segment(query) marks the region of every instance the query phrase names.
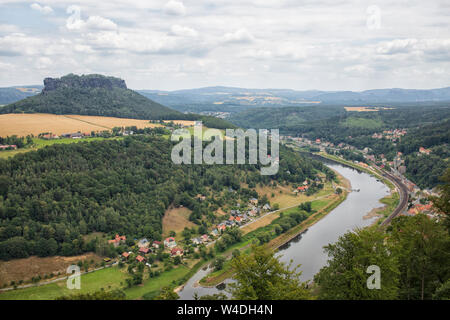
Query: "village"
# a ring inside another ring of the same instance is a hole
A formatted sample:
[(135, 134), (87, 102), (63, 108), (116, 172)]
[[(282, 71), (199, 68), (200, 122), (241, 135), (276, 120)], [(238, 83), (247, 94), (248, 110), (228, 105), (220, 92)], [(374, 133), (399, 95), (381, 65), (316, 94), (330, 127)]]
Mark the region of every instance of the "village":
[[(257, 198), (250, 198), (248, 204), (245, 208), (229, 210), (229, 218), (222, 221), (213, 227), (211, 231), (200, 236), (192, 238), (186, 243), (181, 244), (177, 242), (174, 236), (170, 236), (161, 241), (144, 238), (135, 240), (136, 245), (132, 246), (132, 250), (122, 252), (121, 257), (122, 261), (130, 263), (134, 262), (143, 263), (151, 269), (152, 263), (162, 257), (168, 257), (172, 258), (175, 264), (179, 264), (185, 253), (198, 253), (200, 246), (207, 246), (211, 245), (220, 238), (225, 231), (230, 228), (236, 227), (240, 228), (253, 221), (263, 213), (268, 213), (272, 209), (269, 203), (259, 206)], [(118, 247), (120, 245), (125, 245), (127, 239), (125, 235), (121, 236), (117, 234), (114, 239), (108, 240), (108, 244)], [(196, 196), (200, 201), (205, 200), (205, 196), (201, 195)], [(237, 207), (241, 207), (238, 202)]]
[[(422, 213), (431, 218), (440, 218), (440, 216), (433, 207), (432, 202), (427, 199), (431, 196), (440, 196), (431, 189), (421, 189), (411, 181), (405, 177), (406, 169), (405, 161), (401, 152), (397, 152), (392, 161), (389, 161), (384, 154), (375, 155), (370, 148), (366, 147), (360, 150), (353, 146), (343, 143), (336, 145), (328, 141), (324, 141), (320, 139), (311, 140), (304, 137), (280, 136), (281, 140), (293, 142), (300, 146), (312, 147), (321, 152), (331, 153), (336, 155), (335, 152), (341, 150), (348, 150), (353, 151), (362, 155), (364, 161), (353, 160), (352, 162), (357, 165), (364, 168), (371, 169), (375, 168), (386, 170), (399, 178), (406, 187), (408, 191), (408, 209), (400, 213), (400, 215), (413, 216)], [(399, 140), (407, 133), (406, 129), (394, 129), (392, 130), (385, 130), (380, 133), (374, 133), (371, 138), (378, 139), (387, 139), (394, 142)], [(417, 156), (427, 155), (431, 154), (431, 150), (420, 146), (416, 153)]]

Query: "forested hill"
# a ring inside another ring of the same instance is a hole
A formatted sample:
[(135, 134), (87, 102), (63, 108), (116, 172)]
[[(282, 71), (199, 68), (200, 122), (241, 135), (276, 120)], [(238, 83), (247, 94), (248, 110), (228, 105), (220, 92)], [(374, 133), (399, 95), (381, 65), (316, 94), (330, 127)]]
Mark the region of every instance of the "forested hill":
[[(86, 242), (82, 236), (95, 232), (126, 235), (128, 239), (143, 237), (155, 240), (161, 240), (163, 214), (171, 203), (181, 204), (192, 210), (190, 220), (198, 225), (207, 221), (216, 222), (213, 212), (219, 208), (227, 198), (234, 199), (236, 195), (249, 198), (257, 195), (253, 188), (259, 184), (269, 184), (273, 180), (282, 183), (289, 182), (293, 184), (301, 183), (307, 178), (313, 180), (319, 170), (332, 180), (334, 173), (318, 161), (304, 158), (281, 146), (280, 151), (280, 168), (278, 174), (273, 176), (262, 176), (258, 165), (174, 165), (170, 158), (172, 142), (156, 136), (134, 136), (119, 140), (111, 140), (54, 145), (19, 155), (7, 160), (0, 159), (0, 260), (26, 257), (30, 255), (48, 256), (55, 255), (73, 255), (88, 251), (97, 251), (102, 244), (94, 241)], [(196, 201), (197, 194), (208, 194), (208, 199), (202, 202)], [(241, 186), (242, 182), (248, 183), (248, 189)], [(229, 187), (235, 191), (229, 193)]]
[[(388, 161), (392, 161), (398, 152), (402, 152), (406, 167), (406, 177), (422, 188), (431, 188), (440, 183), (439, 179), (449, 164), (448, 160), (450, 156), (448, 149), (450, 142), (449, 130), (450, 126), (450, 103), (441, 103), (422, 106), (402, 106), (370, 107), (369, 111), (349, 111), (343, 106), (286, 107), (280, 108), (262, 108), (249, 110), (232, 115), (229, 120), (235, 124), (247, 128), (279, 128), (282, 134), (305, 137), (313, 140), (320, 139), (337, 145), (341, 143), (347, 144), (362, 150), (367, 147), (370, 154), (379, 157), (382, 153)], [(406, 129), (407, 134), (397, 141), (391, 141), (385, 137), (381, 139), (373, 138), (373, 134), (395, 129)], [(361, 161), (363, 157), (362, 153), (357, 154), (345, 151), (342, 155), (349, 159)], [(428, 148), (432, 152), (428, 155), (417, 155), (420, 147)]]
[(46, 78), (44, 81), (44, 87), (41, 93), (27, 98), (0, 108), (0, 113), (37, 113), (70, 114), (108, 116), (126, 118), (151, 119), (181, 119), (182, 113), (171, 109), (153, 101), (127, 88), (124, 80), (95, 74), (78, 76), (79, 75), (69, 74), (58, 79)]

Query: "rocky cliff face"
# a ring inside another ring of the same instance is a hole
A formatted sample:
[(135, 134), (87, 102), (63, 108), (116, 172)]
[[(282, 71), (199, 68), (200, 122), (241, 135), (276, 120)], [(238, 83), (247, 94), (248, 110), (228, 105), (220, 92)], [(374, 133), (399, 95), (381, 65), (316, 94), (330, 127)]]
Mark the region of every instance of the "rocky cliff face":
[(44, 78), (44, 87), (42, 91), (43, 94), (50, 91), (55, 90), (62, 88), (83, 88), (87, 89), (100, 88), (111, 89), (115, 87), (126, 89), (127, 87), (124, 80), (118, 78), (112, 77), (107, 77), (100, 75), (93, 74), (91, 75), (84, 75), (80, 76), (72, 74), (59, 78)]

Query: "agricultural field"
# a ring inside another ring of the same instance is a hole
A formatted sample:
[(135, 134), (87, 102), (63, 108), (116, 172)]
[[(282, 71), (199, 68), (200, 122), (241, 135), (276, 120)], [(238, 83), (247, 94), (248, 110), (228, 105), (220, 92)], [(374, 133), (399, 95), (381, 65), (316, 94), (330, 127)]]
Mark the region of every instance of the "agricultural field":
[(168, 236), (170, 231), (175, 231), (177, 235), (177, 239), (179, 236), (180, 238), (176, 240), (181, 240), (181, 232), (186, 227), (191, 228), (197, 225), (188, 220), (190, 213), (191, 215), (191, 210), (187, 208), (183, 207), (177, 208), (170, 207), (165, 213), (162, 221), (163, 231), (163, 235), (164, 237)]
[(66, 257), (61, 256), (41, 257), (34, 256), (22, 259), (16, 259), (8, 261), (0, 261), (0, 287), (7, 285), (8, 287), (13, 280), (16, 284), (21, 280), (28, 282), (30, 281), (32, 277), (39, 276), (43, 279), (45, 275), (56, 274), (60, 273), (62, 277), (65, 275), (67, 267), (73, 264), (77, 264), (78, 261), (93, 261), (94, 264), (102, 261), (101, 257), (93, 253), (87, 253), (82, 255)]
[(376, 112), (380, 110), (386, 110), (393, 109), (395, 108), (379, 107), (373, 107), (361, 106), (359, 107), (344, 107), (346, 111), (352, 112)]
[(348, 117), (342, 124), (343, 126), (353, 128), (359, 128), (374, 129), (381, 128), (383, 125), (383, 121), (379, 119), (357, 118), (359, 117)]
[(48, 146), (55, 144), (66, 144), (82, 142), (86, 142), (99, 141), (107, 139), (123, 139), (123, 137), (104, 138), (102, 137), (90, 137), (88, 138), (78, 139), (74, 139), (66, 138), (60, 139), (44, 140), (46, 139), (33, 138), (33, 144), (31, 147), (27, 147), (15, 150), (6, 150), (0, 152), (0, 159), (3, 158), (5, 159), (16, 155), (17, 154), (35, 150)]
[(43, 114), (2, 114), (0, 117), (0, 136), (4, 137), (13, 135), (22, 136), (26, 136), (30, 134), (37, 135), (41, 133), (48, 132), (58, 135), (65, 133), (82, 132), (90, 133), (92, 131), (98, 131), (109, 130), (115, 127), (135, 126), (139, 128), (160, 126), (156, 124), (151, 123), (147, 120), (130, 119), (109, 117), (93, 116), (67, 115)]

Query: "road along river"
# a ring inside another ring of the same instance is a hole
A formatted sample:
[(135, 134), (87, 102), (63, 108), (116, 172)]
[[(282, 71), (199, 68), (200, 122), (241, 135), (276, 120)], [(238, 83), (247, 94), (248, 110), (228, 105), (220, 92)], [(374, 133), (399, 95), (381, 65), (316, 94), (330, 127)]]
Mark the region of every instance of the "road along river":
[[(390, 193), (389, 188), (375, 178), (364, 172), (330, 161), (321, 160), (328, 166), (338, 172), (348, 180), (351, 184), (351, 188), (356, 191), (350, 192), (345, 200), (328, 214), (301, 234), (279, 248), (277, 254), (282, 262), (289, 262), (292, 258), (294, 266), (301, 264), (300, 269), (302, 272), (301, 280), (304, 281), (312, 280), (314, 275), (325, 265), (328, 258), (322, 248), (328, 244), (336, 242), (340, 236), (353, 229), (370, 225), (375, 218), (367, 219), (363, 218), (373, 209), (383, 205), (378, 201)], [(193, 298), (194, 293), (200, 295), (213, 294), (221, 292), (225, 293), (222, 285), (220, 289), (216, 288), (206, 288), (196, 285), (210, 270), (199, 270), (185, 285), (183, 289), (178, 292), (180, 299), (188, 300)], [(232, 280), (228, 280), (224, 283), (228, 283)]]

